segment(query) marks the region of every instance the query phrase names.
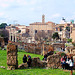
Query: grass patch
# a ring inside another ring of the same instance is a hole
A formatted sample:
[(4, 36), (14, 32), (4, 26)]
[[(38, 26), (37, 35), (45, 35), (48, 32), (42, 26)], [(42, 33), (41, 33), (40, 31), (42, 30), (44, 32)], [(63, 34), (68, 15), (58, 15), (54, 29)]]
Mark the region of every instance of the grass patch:
[[(47, 69), (39, 68), (25, 69), (21, 69), (11, 70), (7, 70), (7, 57), (7, 52), (3, 50), (0, 50), (0, 66), (5, 66), (6, 68), (6, 69), (1, 69), (0, 67), (0, 75), (70, 75), (70, 72), (66, 72), (60, 69)], [(35, 54), (23, 52), (18, 52), (18, 64), (21, 64), (22, 63), (22, 59), (25, 53), (27, 56), (27, 54), (31, 55), (32, 59), (34, 57), (39, 57), (42, 61), (43, 56)], [(73, 74), (75, 75), (75, 71)]]

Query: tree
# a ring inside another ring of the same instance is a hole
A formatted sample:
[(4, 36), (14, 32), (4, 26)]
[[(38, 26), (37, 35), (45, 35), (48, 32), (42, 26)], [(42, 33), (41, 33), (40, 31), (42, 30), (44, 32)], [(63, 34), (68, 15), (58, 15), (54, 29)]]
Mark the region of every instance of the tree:
[(59, 36), (58, 32), (55, 32), (52, 37), (52, 38), (57, 40), (58, 38), (59, 40)]
[(40, 42), (44, 40), (46, 38), (46, 34), (45, 31), (38, 31), (35, 35), (35, 40), (40, 41)]
[(43, 41), (48, 42), (46, 41), (51, 41), (52, 37), (52, 35), (53, 31), (51, 30), (46, 31), (42, 30), (37, 30), (39, 31), (35, 31), (35, 40), (37, 41), (41, 41), (39, 42)]
[(0, 29), (0, 37), (9, 37), (9, 32), (8, 31), (4, 29)]
[(67, 26), (66, 29), (68, 31), (70, 31), (70, 27)]
[(72, 39), (67, 39), (67, 42), (72, 42)]
[(6, 29), (4, 28), (8, 25), (5, 23), (3, 23), (0, 25), (0, 29)]
[(22, 32), (20, 31), (22, 30), (18, 30), (18, 33)]

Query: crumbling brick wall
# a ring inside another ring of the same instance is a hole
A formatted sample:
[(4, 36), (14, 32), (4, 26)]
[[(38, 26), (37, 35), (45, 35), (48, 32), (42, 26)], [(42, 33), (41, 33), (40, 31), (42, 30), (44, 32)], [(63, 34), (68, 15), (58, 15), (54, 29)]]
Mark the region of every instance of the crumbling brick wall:
[(7, 45), (7, 60), (8, 70), (10, 70), (18, 68), (18, 62), (17, 57), (17, 53), (18, 49), (17, 51), (17, 46), (13, 44), (12, 45), (11, 43)]
[(47, 66), (50, 68), (57, 68), (61, 67), (61, 59), (60, 55), (56, 54), (48, 56), (47, 61)]

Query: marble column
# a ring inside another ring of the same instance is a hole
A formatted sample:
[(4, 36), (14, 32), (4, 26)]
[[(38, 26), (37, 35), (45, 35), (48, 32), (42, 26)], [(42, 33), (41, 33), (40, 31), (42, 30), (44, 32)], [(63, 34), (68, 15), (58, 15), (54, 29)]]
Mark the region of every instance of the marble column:
[(14, 43), (14, 34), (12, 34), (12, 40)]
[(11, 33), (9, 31), (9, 39), (11, 42)]
[(17, 33), (15, 33), (15, 42), (17, 42)]

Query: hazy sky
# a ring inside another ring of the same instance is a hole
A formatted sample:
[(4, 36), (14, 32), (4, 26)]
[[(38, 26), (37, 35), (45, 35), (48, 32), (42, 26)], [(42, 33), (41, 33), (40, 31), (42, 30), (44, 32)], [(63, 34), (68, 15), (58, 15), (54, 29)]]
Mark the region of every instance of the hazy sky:
[(74, 19), (75, 21), (75, 0), (0, 0), (0, 23), (5, 22), (9, 24), (13, 24), (16, 23), (23, 25), (29, 25), (30, 23), (37, 22), (41, 22), (42, 20), (42, 14), (46, 15), (45, 16), (46, 23), (48, 21), (56, 22), (54, 23), (60, 23), (60, 21), (62, 18), (63, 16), (66, 20), (67, 21), (71, 21), (69, 20)]

